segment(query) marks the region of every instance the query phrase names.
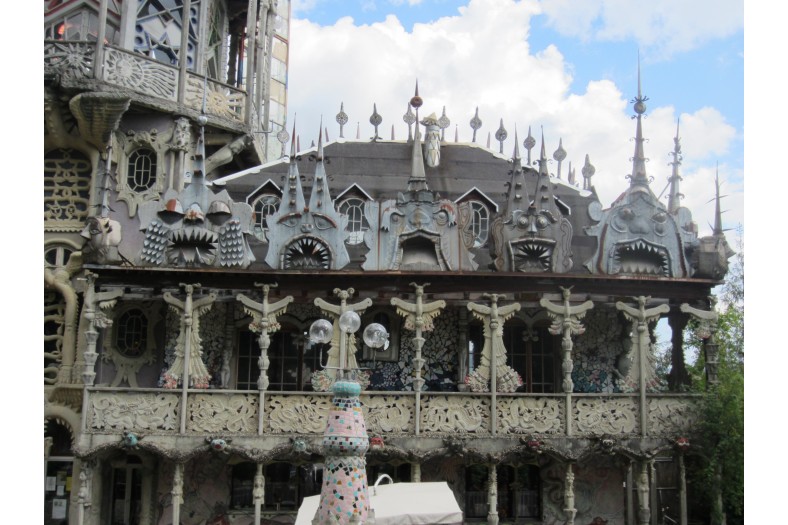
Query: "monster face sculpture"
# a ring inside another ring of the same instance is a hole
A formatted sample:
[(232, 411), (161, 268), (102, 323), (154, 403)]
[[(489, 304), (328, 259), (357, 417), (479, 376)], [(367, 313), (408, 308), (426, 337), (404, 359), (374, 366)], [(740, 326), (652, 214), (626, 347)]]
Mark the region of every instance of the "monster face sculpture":
[(677, 224), (675, 216), (671, 215), (650, 191), (627, 191), (616, 201), (610, 209), (602, 211), (593, 207), (589, 211), (592, 219), (601, 221), (598, 225), (587, 228), (587, 233), (597, 236), (599, 244), (595, 256), (586, 263), (586, 267), (593, 272), (628, 275), (644, 275), (668, 277), (687, 277), (688, 267), (684, 251), (686, 236), (691, 234), (680, 229)]
[(206, 185), (192, 183), (179, 194), (173, 190), (166, 191), (162, 202), (150, 202), (140, 206), (141, 229), (146, 232), (140, 256), (141, 262), (157, 266), (198, 267), (210, 266), (219, 267), (247, 267), (255, 260), (244, 235), (249, 233), (253, 209), (247, 204), (233, 202), (226, 190), (215, 195)]
[(531, 273), (540, 272), (564, 273), (572, 267), (571, 250), (572, 227), (568, 219), (548, 209), (539, 209), (532, 207), (527, 210), (514, 210), (510, 220), (503, 223), (500, 234), (507, 249), (508, 269), (512, 271)]

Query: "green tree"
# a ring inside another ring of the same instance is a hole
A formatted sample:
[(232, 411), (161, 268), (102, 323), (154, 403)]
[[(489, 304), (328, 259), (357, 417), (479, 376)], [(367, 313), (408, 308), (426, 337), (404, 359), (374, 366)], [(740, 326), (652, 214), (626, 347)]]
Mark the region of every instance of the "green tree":
[[(690, 369), (695, 387), (704, 394), (701, 404), (701, 421), (695, 443), (702, 452), (702, 461), (688, 474), (695, 490), (699, 492), (710, 515), (712, 524), (725, 525), (743, 524), (744, 506), (744, 258), (743, 243), (739, 239), (738, 250), (720, 294), (717, 308), (720, 312), (716, 334), (718, 366), (716, 384), (708, 384), (704, 369), (707, 356), (701, 350), (698, 360)], [(690, 344), (699, 345), (696, 328), (690, 331)]]

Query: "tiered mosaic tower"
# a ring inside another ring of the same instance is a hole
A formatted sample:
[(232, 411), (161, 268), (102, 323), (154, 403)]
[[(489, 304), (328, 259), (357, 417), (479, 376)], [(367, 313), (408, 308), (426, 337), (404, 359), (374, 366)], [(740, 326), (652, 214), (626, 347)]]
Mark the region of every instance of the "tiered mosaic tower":
[(361, 390), (359, 383), (340, 379), (332, 385), (333, 399), (328, 422), (323, 439), (323, 446), (326, 453), (320, 502), (313, 525), (327, 525), (357, 523), (366, 523), (369, 511), (369, 502), (365, 455), (369, 447), (369, 442), (359, 397)]

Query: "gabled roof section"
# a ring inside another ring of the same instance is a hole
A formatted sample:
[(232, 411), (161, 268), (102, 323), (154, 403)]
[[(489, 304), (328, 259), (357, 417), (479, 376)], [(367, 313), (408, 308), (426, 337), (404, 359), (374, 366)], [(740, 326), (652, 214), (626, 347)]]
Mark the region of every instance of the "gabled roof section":
[(453, 202), (458, 203), (468, 200), (471, 200), (473, 196), (476, 196), (478, 201), (479, 200), (486, 202), (497, 214), (499, 207), (496, 202), (475, 186), (474, 186), (459, 197)]
[(358, 183), (353, 183), (335, 197), (334, 201), (339, 202), (343, 200), (347, 194), (355, 192), (362, 194), (367, 200), (372, 201), (374, 200)]
[(270, 177), (266, 182), (261, 185), (248, 195), (245, 201), (250, 204), (258, 197), (264, 194), (270, 194), (272, 193), (277, 195), (281, 198), (283, 194), (282, 189), (277, 186)]

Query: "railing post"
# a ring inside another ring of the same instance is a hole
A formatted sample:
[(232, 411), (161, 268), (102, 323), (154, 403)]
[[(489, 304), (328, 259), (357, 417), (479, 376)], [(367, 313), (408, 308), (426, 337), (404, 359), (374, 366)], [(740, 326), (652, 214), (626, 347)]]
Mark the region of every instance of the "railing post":
[(105, 45), (108, 8), (108, 0), (100, 0), (98, 19), (97, 37), (94, 68), (94, 78), (98, 80), (102, 79), (102, 74), (103, 58)]
[(181, 18), (182, 22), (180, 48), (179, 51), (179, 72), (177, 98), (178, 104), (184, 104), (188, 70), (188, 62), (187, 58), (189, 34), (190, 30), (190, 16), (191, 0), (183, 0)]
[(263, 463), (257, 463), (256, 465), (257, 469), (254, 478), (253, 498), (254, 504), (254, 525), (261, 525), (261, 512), (264, 501), (264, 485), (265, 481), (263, 473)]

